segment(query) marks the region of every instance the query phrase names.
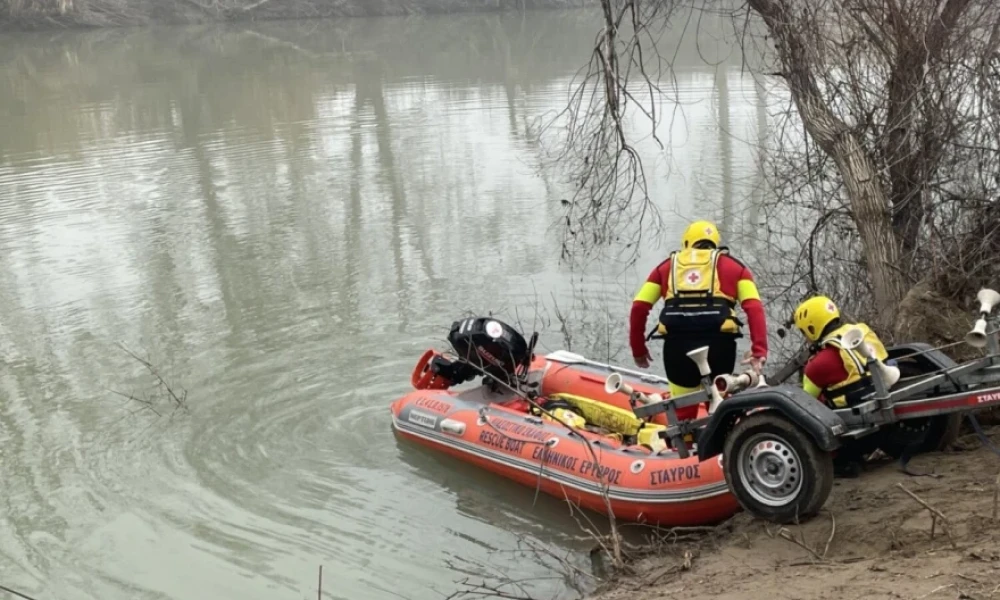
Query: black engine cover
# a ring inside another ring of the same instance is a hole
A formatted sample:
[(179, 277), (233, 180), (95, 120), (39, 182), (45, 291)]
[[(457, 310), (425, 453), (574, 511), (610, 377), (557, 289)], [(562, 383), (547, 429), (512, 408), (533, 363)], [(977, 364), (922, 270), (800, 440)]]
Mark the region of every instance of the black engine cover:
[(482, 371), (511, 386), (515, 386), (517, 381), (517, 369), (521, 366), (527, 367), (530, 360), (528, 345), (523, 336), (508, 324), (489, 317), (478, 317), (453, 322), (448, 339), (459, 358), (479, 367)]

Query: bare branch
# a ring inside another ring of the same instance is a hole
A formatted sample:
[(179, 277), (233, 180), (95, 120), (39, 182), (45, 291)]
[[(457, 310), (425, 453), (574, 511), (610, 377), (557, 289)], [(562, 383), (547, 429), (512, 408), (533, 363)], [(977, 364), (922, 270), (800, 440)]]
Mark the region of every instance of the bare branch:
[[(750, 0), (739, 6), (718, 0), (691, 10), (731, 16), (733, 36), (758, 78), (758, 186), (752, 193), (752, 232), (743, 239), (754, 248), (749, 258), (772, 317), (784, 318), (805, 294), (822, 292), (835, 298), (848, 315), (878, 324), (885, 339), (927, 337), (935, 320), (917, 310), (930, 299), (956, 326), (979, 286), (1000, 280), (1000, 267), (994, 259), (1000, 249), (1000, 213), (997, 209), (1000, 167), (1000, 4), (967, 0)], [(602, 104), (578, 103), (567, 108), (575, 131), (595, 131), (580, 124), (620, 120), (623, 91), (643, 87), (657, 96), (640, 98), (647, 109), (663, 100), (676, 103), (659, 89), (670, 73), (630, 71), (624, 67), (628, 56), (655, 54), (656, 46), (635, 32), (657, 28), (680, 32), (693, 19), (668, 0), (652, 0), (638, 14), (643, 20), (627, 34), (616, 30), (620, 61), (603, 60), (600, 76), (606, 87), (612, 81), (617, 94)], [(602, 244), (620, 235), (616, 227), (634, 220), (649, 198), (638, 196), (631, 202), (626, 190), (590, 187), (565, 220), (570, 237), (582, 244)], [(586, 146), (569, 136), (567, 155), (594, 180), (619, 176), (621, 170), (600, 158), (632, 141), (630, 129), (613, 129), (617, 134), (610, 145)], [(632, 9), (628, 0), (602, 0), (605, 16)]]

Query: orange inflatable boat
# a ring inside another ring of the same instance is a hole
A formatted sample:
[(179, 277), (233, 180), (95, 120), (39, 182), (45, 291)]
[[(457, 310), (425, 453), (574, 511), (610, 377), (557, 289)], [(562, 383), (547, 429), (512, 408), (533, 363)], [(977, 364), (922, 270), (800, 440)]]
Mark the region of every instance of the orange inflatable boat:
[[(588, 360), (578, 355), (560, 351), (540, 358), (532, 353), (536, 335), (529, 345), (516, 330), (492, 318), (472, 318), (454, 322), (448, 339), (456, 353), (447, 356), (429, 349), (418, 362), (410, 381), (416, 389), (391, 403), (393, 431), (400, 436), (446, 453), (527, 486), (605, 514), (609, 508), (617, 519), (667, 526), (714, 524), (740, 510), (735, 497), (729, 492), (721, 466), (721, 455), (700, 463), (696, 454), (682, 460), (658, 434), (666, 428), (661, 414), (658, 422), (646, 422), (633, 415), (627, 395), (605, 392), (605, 379), (614, 371), (639, 392), (664, 394), (665, 379)], [(450, 389), (481, 377), (482, 383), (462, 390)]]

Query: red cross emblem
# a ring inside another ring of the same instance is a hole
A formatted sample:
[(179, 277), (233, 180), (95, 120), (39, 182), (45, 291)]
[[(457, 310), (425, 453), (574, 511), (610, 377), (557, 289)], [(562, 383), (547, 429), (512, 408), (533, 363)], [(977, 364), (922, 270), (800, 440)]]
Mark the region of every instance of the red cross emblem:
[(713, 229), (710, 227), (706, 227), (705, 230), (705, 234), (709, 236), (711, 236), (713, 233)]
[(690, 284), (697, 284), (701, 280), (701, 276), (697, 271), (689, 271), (685, 278)]
[(836, 308), (832, 302), (829, 302), (826, 307), (828, 311), (828, 312), (833, 313), (836, 311)]

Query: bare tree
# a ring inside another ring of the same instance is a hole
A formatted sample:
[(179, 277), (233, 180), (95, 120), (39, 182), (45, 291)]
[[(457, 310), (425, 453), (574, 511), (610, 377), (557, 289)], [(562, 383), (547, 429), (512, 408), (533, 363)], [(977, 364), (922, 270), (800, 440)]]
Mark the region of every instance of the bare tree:
[[(748, 0), (741, 6), (727, 6), (722, 0), (691, 8), (669, 0), (602, 0), (604, 23), (585, 77), (575, 86), (563, 157), (574, 160), (577, 194), (567, 212), (567, 237), (593, 244), (613, 242), (650, 204), (640, 161), (623, 126), (625, 99), (655, 124), (660, 81), (649, 65), (662, 66), (652, 32), (666, 28), (689, 29), (693, 13), (725, 14), (761, 87), (776, 83), (779, 105), (761, 150), (760, 166), (767, 190), (760, 224), (766, 250), (756, 268), (767, 273), (771, 296), (783, 298), (783, 309), (811, 291), (830, 293), (891, 335), (916, 336), (913, 296), (932, 297), (953, 312), (967, 306), (977, 287), (998, 277), (993, 258), (1000, 249), (1000, 213), (996, 204), (1000, 170), (1000, 77), (1000, 5), (986, 0)], [(648, 92), (641, 97), (633, 91), (641, 86)]]
[[(587, 255), (591, 250), (617, 244), (634, 251), (641, 241), (643, 225), (651, 220), (659, 227), (659, 214), (649, 196), (645, 170), (630, 135), (627, 107), (632, 106), (652, 124), (652, 140), (662, 149), (655, 127), (662, 118), (658, 112), (662, 75), (669, 64), (656, 49), (657, 39), (675, 11), (671, 2), (616, 2), (601, 0), (604, 25), (597, 36), (590, 60), (575, 82), (566, 108), (543, 126), (539, 133), (545, 135), (556, 126), (564, 124), (564, 140), (554, 162), (568, 165), (573, 196), (563, 202), (567, 209), (561, 258), (566, 259)], [(631, 31), (631, 35), (622, 36), (619, 31), (624, 27)], [(636, 72), (638, 84), (633, 84), (633, 68)]]

